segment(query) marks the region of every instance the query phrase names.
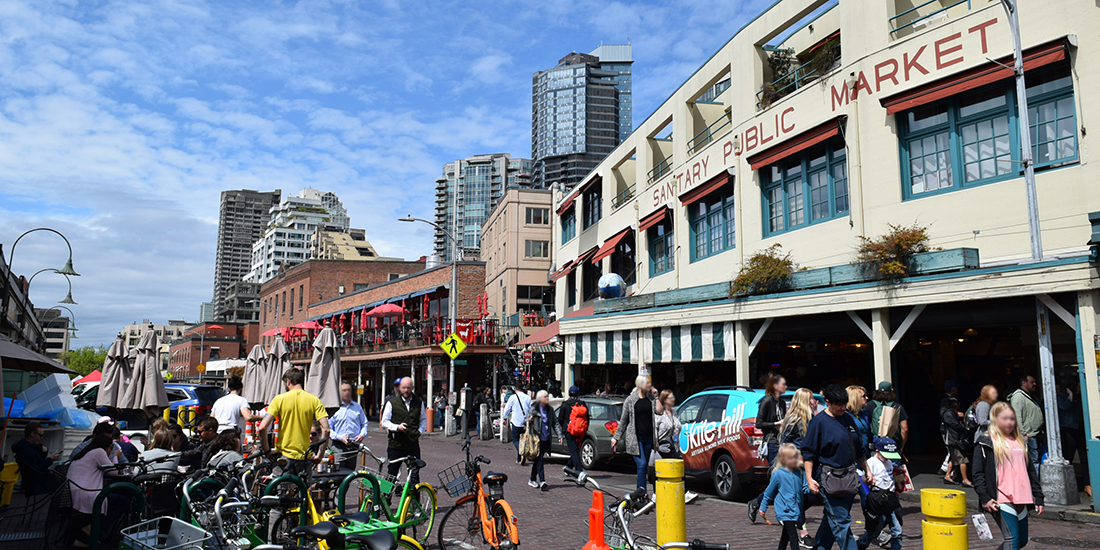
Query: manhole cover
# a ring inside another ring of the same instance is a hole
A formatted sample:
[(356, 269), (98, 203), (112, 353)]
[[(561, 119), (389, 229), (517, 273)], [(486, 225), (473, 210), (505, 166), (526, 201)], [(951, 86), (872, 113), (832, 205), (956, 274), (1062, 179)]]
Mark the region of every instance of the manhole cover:
[(1100, 541), (1070, 539), (1055, 537), (1034, 537), (1030, 539), (1037, 543), (1065, 548), (1100, 548)]

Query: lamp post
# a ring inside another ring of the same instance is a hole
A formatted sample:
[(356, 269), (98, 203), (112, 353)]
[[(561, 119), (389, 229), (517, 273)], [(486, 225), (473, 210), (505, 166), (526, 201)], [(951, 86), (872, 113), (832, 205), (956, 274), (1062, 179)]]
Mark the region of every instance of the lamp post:
[[(452, 245), (451, 262), (451, 287), (449, 298), (450, 331), (453, 335), (456, 331), (456, 325), (458, 290), (457, 275), (458, 249), (457, 239), (453, 233), (448, 231), (439, 225), (431, 221), (414, 217), (410, 214), (398, 220), (404, 222), (422, 222), (432, 226), (446, 235), (450, 240)], [(455, 360), (451, 357), (448, 378), (448, 392), (455, 392)], [(434, 376), (430, 363), (427, 376), (428, 399), (432, 399), (434, 388)], [(427, 414), (435, 416), (432, 411)], [(454, 220), (458, 218), (451, 216)]]
[[(56, 272), (69, 276), (80, 276), (73, 268), (72, 261), (72, 248), (71, 244), (65, 236), (55, 229), (43, 227), (39, 227), (27, 231), (21, 234), (14, 242), (11, 247), (7, 261), (7, 268), (9, 276), (5, 276), (3, 282), (3, 295), (0, 301), (0, 316), (6, 315), (9, 299), (11, 292), (10, 276), (14, 276), (14, 272), (12, 268), (14, 255), (14, 251), (21, 239), (31, 233), (41, 231), (46, 231), (54, 233), (61, 237), (65, 242), (69, 250), (69, 256), (63, 267)], [(71, 280), (70, 283), (70, 291), (68, 296), (59, 303), (68, 304), (77, 304), (72, 300), (71, 293)]]

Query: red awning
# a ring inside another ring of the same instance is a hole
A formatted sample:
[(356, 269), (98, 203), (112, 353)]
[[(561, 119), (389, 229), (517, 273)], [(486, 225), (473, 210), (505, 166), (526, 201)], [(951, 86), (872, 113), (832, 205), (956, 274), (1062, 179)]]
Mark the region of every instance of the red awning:
[(575, 261), (571, 261), (563, 265), (562, 268), (553, 274), (550, 275), (549, 280), (551, 282), (555, 282), (569, 274), (572, 270), (575, 265)]
[(798, 153), (833, 137), (839, 134), (839, 120), (834, 119), (796, 136), (769, 149), (749, 157), (748, 161), (752, 170), (756, 170)]
[(575, 199), (585, 193), (589, 187), (602, 181), (602, 177), (598, 176), (578, 186), (558, 208), (556, 212), (559, 217), (572, 206), (574, 205)]
[(721, 174), (712, 178), (706, 182), (682, 194), (680, 198), (681, 202), (684, 206), (688, 206), (710, 194), (712, 192), (726, 185), (729, 181), (729, 173), (724, 170)]
[(654, 226), (663, 222), (668, 216), (670, 211), (669, 207), (665, 206), (648, 215), (639, 222), (639, 231), (645, 231)]
[(613, 253), (620, 241), (633, 231), (629, 228), (623, 230), (606, 240), (605, 242), (592, 257), (591, 260), (594, 263), (601, 261), (605, 258)]
[(599, 247), (595, 247), (595, 246), (578, 256), (575, 262), (575, 265), (581, 265), (586, 261), (594, 254), (598, 251)]
[[(882, 104), (890, 114), (917, 107), (995, 82), (1013, 77), (1013, 72), (1010, 68), (1013, 62), (1013, 57), (1009, 56), (998, 61), (1004, 64), (988, 63), (948, 78), (931, 83), (906, 92), (882, 99)], [(1024, 51), (1024, 70), (1027, 71), (1066, 59), (1066, 51), (1065, 42), (1058, 41)]]
[(577, 193), (573, 193), (575, 194), (570, 195), (568, 199), (560, 205), (556, 212), (559, 217), (566, 212), (569, 208), (573, 206)]
[(559, 322), (556, 320), (516, 343), (511, 347), (516, 348), (545, 344), (553, 338), (559, 335)]

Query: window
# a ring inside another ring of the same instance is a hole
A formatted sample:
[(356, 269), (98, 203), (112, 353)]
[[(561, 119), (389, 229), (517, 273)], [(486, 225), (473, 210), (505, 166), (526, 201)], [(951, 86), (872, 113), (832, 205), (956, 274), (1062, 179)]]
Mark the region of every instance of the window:
[(550, 221), (548, 208), (534, 208), (528, 207), (526, 210), (526, 224), (531, 225), (549, 225)]
[(705, 395), (696, 397), (690, 398), (678, 407), (676, 411), (677, 416), (682, 424), (695, 423), (699, 416), (699, 413), (708, 396)]
[(583, 200), (584, 214), (584, 229), (587, 229), (600, 220), (602, 216), (602, 188), (598, 183), (591, 186), (584, 194)]
[(388, 276), (387, 280), (390, 281), (394, 281), (404, 276), (404, 274), (393, 273), (389, 273)]
[(843, 141), (835, 139), (823, 146), (814, 148), (761, 169), (762, 186), (764, 198), (765, 236), (781, 233), (846, 215), (849, 209), (849, 199), (846, 157)]
[(304, 285), (300, 285), (298, 291), (298, 308), (300, 312), (303, 308), (304, 288)]
[(633, 233), (629, 233), (625, 238), (621, 239), (612, 253), (610, 258), (611, 264), (611, 272), (619, 274), (627, 285), (635, 284), (636, 280), (636, 256), (634, 248), (635, 244), (633, 237)]
[(691, 232), (691, 262), (711, 256), (736, 247), (735, 217), (733, 185), (728, 184), (688, 206)]
[(294, 297), (295, 289), (291, 288), (290, 291), (290, 299), (291, 307), (289, 311), (289, 317), (293, 319), (294, 311), (294, 306), (293, 308), (294, 301)]
[(706, 403), (702, 408), (697, 419), (698, 422), (722, 422), (727, 408), (728, 396), (719, 394), (712, 394), (707, 397)]
[[(1022, 174), (1017, 98), (1013, 79), (1006, 79), (971, 92), (899, 113), (899, 133), (901, 137), (901, 167), (905, 198), (911, 198), (1014, 178)], [(1060, 166), (1078, 161), (1074, 97), (1068, 62), (1062, 62), (1027, 72), (1026, 77), (1030, 130), (1036, 171)]]
[(576, 211), (575, 207), (570, 207), (565, 213), (561, 215), (561, 220), (562, 242), (564, 243), (569, 241), (576, 236)]
[(353, 292), (355, 292), (369, 288), (370, 284), (368, 283), (353, 283)]
[(675, 266), (675, 250), (674, 235), (671, 224), (668, 220), (648, 229), (650, 278), (673, 270)]
[(525, 257), (530, 258), (549, 258), (549, 241), (543, 241), (525, 240)]
[(571, 307), (576, 305), (577, 299), (577, 282), (576, 271), (574, 268), (567, 276), (567, 306)]
[(585, 262), (581, 267), (582, 271), (582, 283), (583, 301), (595, 300), (598, 296), (599, 288), (598, 282), (602, 274), (602, 269), (600, 263)]
[(286, 312), (286, 291), (283, 291), (282, 296), (282, 306), (280, 311)]

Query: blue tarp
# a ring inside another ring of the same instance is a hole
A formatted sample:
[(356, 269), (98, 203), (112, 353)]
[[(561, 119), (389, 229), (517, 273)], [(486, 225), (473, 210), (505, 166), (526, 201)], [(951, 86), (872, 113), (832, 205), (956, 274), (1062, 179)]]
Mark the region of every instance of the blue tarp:
[(100, 417), (98, 414), (81, 409), (69, 408), (62, 408), (42, 415), (52, 421), (58, 422), (65, 427), (73, 427), (79, 429), (90, 429), (94, 427)]
[(22, 400), (7, 398), (3, 398), (3, 410), (0, 414), (0, 416), (7, 416), (10, 407), (11, 410), (11, 417), (14, 418), (22, 417), (26, 403)]

